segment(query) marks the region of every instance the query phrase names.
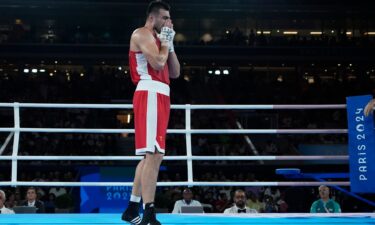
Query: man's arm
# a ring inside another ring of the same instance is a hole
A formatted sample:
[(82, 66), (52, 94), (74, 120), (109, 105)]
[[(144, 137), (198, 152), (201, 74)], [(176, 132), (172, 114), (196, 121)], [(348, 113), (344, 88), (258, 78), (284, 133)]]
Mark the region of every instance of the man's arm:
[(368, 116), (370, 115), (373, 110), (373, 109), (375, 106), (375, 99), (372, 99), (366, 106), (364, 112), (365, 115)]
[(335, 202), (334, 207), (334, 213), (341, 213), (341, 208), (339, 204), (340, 203)]
[(175, 52), (174, 51), (169, 53), (168, 61), (169, 74), (170, 78), (178, 78), (180, 75), (180, 65), (179, 61)]
[(172, 78), (178, 78), (180, 75), (180, 64), (176, 54), (174, 50), (173, 40), (176, 33), (173, 29), (174, 28), (173, 24), (171, 20), (170, 20), (165, 23), (165, 26), (171, 29), (171, 30), (169, 33), (170, 40), (169, 41), (169, 54), (167, 64), (168, 62), (169, 73), (169, 77)]
[(7, 209), (9, 214), (15, 214), (14, 210), (10, 209)]
[(199, 201), (195, 200), (192, 200), (191, 204), (189, 205), (194, 206), (202, 206), (202, 205)]
[(134, 43), (140, 50), (145, 56), (148, 62), (151, 66), (153, 68), (156, 70), (162, 70), (164, 67), (166, 62), (167, 62), (169, 51), (169, 45), (168, 41), (162, 40), (161, 41), (161, 46), (160, 51), (158, 48), (156, 44), (153, 36), (151, 32), (144, 28), (136, 31), (132, 36), (132, 41), (134, 41)]
[(228, 208), (224, 210), (223, 214), (231, 214), (231, 208)]
[(316, 207), (317, 203), (316, 200), (312, 205), (310, 211), (310, 213), (318, 213), (316, 211)]
[(175, 214), (177, 213), (180, 213), (181, 205), (178, 203), (181, 201), (176, 201), (174, 207), (173, 211), (171, 212)]

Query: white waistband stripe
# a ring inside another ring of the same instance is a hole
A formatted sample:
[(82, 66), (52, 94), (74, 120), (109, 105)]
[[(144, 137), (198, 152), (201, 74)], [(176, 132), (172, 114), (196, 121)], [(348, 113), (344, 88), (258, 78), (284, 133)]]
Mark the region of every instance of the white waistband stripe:
[(158, 81), (150, 80), (140, 80), (138, 84), (136, 90), (137, 91), (150, 91), (155, 92), (168, 96), (170, 95), (170, 90), (169, 85), (166, 84)]

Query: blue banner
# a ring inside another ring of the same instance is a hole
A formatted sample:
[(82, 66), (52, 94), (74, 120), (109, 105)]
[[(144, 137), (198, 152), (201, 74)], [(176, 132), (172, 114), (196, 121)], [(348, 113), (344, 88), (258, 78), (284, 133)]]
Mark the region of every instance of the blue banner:
[(361, 96), (347, 97), (347, 107), (348, 129), (349, 147), (350, 169), (350, 173), (351, 191), (358, 193), (375, 193), (375, 143), (374, 120), (373, 115), (366, 117), (364, 114), (364, 109), (368, 102), (373, 98), (370, 94), (365, 96)]
[[(131, 187), (116, 186), (94, 187), (87, 187), (85, 186), (80, 188), (81, 201), (80, 208), (80, 213), (121, 213), (126, 208), (130, 198), (131, 192)], [(83, 182), (132, 182), (134, 177), (135, 167), (84, 167), (80, 168), (81, 180)]]
[[(103, 186), (91, 187), (83, 186), (80, 189), (81, 204), (80, 202), (80, 213), (121, 213), (126, 209), (131, 195), (132, 187), (118, 186)], [(136, 166), (122, 167), (113, 166), (115, 167), (99, 167), (95, 166), (93, 167), (80, 167), (80, 180), (83, 182), (133, 182)], [(166, 171), (168, 167), (161, 166), (159, 171)]]

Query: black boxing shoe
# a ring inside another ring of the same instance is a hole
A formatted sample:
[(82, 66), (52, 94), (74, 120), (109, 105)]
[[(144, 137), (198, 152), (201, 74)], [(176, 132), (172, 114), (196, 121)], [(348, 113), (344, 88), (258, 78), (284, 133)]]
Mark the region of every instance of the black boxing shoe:
[(145, 208), (142, 220), (140, 224), (138, 225), (161, 225), (161, 224), (156, 218), (155, 210), (154, 205), (154, 203), (147, 203), (145, 206)]
[(139, 215), (139, 209), (140, 203), (133, 202), (129, 202), (129, 205), (127, 209), (123, 212), (122, 216), (122, 220), (129, 223), (133, 225), (138, 225), (141, 223), (141, 219)]

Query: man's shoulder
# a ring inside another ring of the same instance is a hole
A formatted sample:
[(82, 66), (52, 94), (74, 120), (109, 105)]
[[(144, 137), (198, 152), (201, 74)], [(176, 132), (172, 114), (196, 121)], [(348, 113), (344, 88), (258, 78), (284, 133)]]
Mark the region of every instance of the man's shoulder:
[(11, 209), (5, 207), (2, 209), (4, 214), (14, 214), (15, 212)]
[(225, 208), (224, 213), (231, 213), (231, 211), (233, 207), (231, 207), (226, 209)]
[(317, 200), (315, 200), (312, 204), (312, 206), (314, 206), (320, 203), (322, 201), (319, 199)]
[[(133, 51), (140, 51), (139, 46), (143, 45), (147, 43), (153, 43), (154, 41), (154, 37), (151, 31), (144, 27), (142, 27), (137, 29), (132, 33), (130, 43), (131, 46), (134, 46), (129, 48)], [(137, 46), (139, 47), (136, 47)]]
[(5, 208), (7, 212), (11, 214), (15, 214), (14, 210), (7, 208)]
[(330, 203), (331, 202), (336, 205), (339, 205), (339, 203), (332, 199), (330, 199)]
[(136, 29), (135, 29), (132, 34), (132, 36), (133, 38), (149, 36), (152, 37), (152, 33), (145, 27), (141, 27)]

